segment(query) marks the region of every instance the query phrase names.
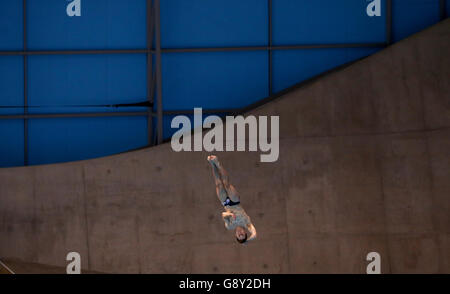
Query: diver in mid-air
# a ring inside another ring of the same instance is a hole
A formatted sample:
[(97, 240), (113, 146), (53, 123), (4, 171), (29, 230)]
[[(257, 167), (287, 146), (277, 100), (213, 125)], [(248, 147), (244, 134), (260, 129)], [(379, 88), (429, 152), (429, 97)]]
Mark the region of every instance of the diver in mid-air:
[[(257, 234), (254, 226), (251, 222), (250, 218), (240, 204), (240, 199), (236, 190), (233, 185), (230, 184), (228, 174), (219, 162), (217, 157), (212, 155), (207, 158), (208, 162), (211, 164), (216, 187), (216, 192), (219, 199), (224, 207), (225, 212), (222, 212), (222, 217), (225, 223), (225, 227), (229, 230), (235, 230), (236, 239), (239, 243), (243, 244), (256, 238)], [(249, 238), (247, 235), (247, 230), (250, 234)]]

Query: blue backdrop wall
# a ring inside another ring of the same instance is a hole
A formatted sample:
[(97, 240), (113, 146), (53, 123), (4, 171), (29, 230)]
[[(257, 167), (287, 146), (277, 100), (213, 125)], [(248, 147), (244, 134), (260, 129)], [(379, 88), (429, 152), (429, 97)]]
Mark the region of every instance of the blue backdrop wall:
[[(374, 0), (272, 0), (271, 19), (271, 40), (269, 40), (269, 0), (160, 0), (161, 48), (202, 48), (260, 46), (275, 45), (269, 66), (269, 51), (261, 50), (175, 53), (165, 51), (162, 56), (162, 92), (164, 110), (192, 110), (195, 106), (207, 109), (237, 108), (246, 106), (323, 72), (380, 50), (387, 41), (387, 0), (381, 0), (380, 16), (369, 16), (365, 9)], [(6, 119), (4, 115), (23, 114), (146, 111), (143, 107), (114, 108), (107, 105), (139, 102), (147, 100), (147, 53), (122, 54), (37, 54), (24, 56), (0, 53), (0, 163), (1, 167), (79, 160), (112, 154), (146, 146), (149, 142), (148, 133), (148, 115), (129, 116), (58, 118)], [(80, 0), (80, 16), (69, 16), (66, 10), (71, 0), (0, 0), (0, 51), (110, 49), (145, 49), (147, 45), (147, 0)], [(443, 14), (440, 0), (392, 0), (392, 41), (397, 41), (440, 21)], [(357, 44), (373, 44), (356, 48), (351, 45), (335, 48), (285, 50), (277, 46), (331, 44)], [(171, 116), (164, 116), (164, 134), (167, 139), (174, 132), (170, 128)], [(447, 0), (444, 16), (450, 14), (450, 6)], [(26, 19), (25, 26), (26, 37), (24, 43), (24, 2)], [(25, 98), (28, 107), (24, 108)], [(270, 81), (269, 67), (272, 71)]]

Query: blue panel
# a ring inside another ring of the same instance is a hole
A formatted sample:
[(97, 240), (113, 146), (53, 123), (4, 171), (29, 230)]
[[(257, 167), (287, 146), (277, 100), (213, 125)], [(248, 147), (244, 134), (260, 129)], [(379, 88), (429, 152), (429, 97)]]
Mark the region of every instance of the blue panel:
[[(4, 167), (19, 166), (24, 165), (24, 125), (23, 120), (15, 120), (0, 120), (0, 167)], [(0, 109), (0, 114), (17, 114), (22, 113), (22, 110), (16, 109)]]
[(127, 55), (119, 54), (117, 55), (84, 55), (30, 56), (29, 61), (29, 105), (92, 105), (146, 101), (146, 55), (142, 54)]
[(450, 17), (450, 1), (448, 0), (446, 0), (446, 16), (447, 18)]
[(268, 43), (268, 8), (267, 1), (257, 0), (234, 0), (222, 1), (200, 0), (165, 0), (161, 2), (161, 23), (162, 45), (164, 48), (169, 47), (231, 46), (265, 45)]
[(147, 120), (145, 116), (142, 117), (117, 117), (83, 118), (45, 119), (33, 119), (29, 121), (29, 158), (30, 164), (34, 164), (51, 163), (69, 161), (91, 158), (113, 154), (145, 146), (147, 143)]
[(338, 66), (356, 59), (361, 58), (374, 53), (380, 49), (372, 48), (354, 48), (352, 49), (329, 49), (278, 51), (274, 52), (273, 56), (274, 68), (274, 81), (273, 83), (274, 91), (277, 92), (319, 74)]
[(22, 1), (14, 0), (0, 0), (0, 50), (23, 50), (23, 8)]
[(146, 0), (125, 1), (121, 0), (107, 0), (81, 1), (81, 16), (68, 16), (66, 9), (71, 2), (63, 0), (27, 0), (28, 24), (28, 41), (30, 49), (80, 49), (93, 48), (97, 49), (110, 48), (145, 48), (146, 44)]
[(381, 1), (381, 16), (377, 16), (369, 17), (367, 13), (367, 6), (369, 2), (362, 0), (348, 0), (344, 1), (328, 0), (277, 0), (273, 2), (273, 41), (275, 45), (309, 44), (354, 43), (384, 42), (386, 38), (385, 1)]
[(393, 35), (394, 41), (398, 41), (440, 21), (440, 15), (439, 0), (395, 0), (393, 3)]
[(258, 51), (256, 52), (225, 52), (178, 54), (168, 54), (163, 56), (163, 93), (164, 97), (163, 104), (165, 110), (184, 109), (192, 109), (197, 106), (201, 106), (205, 108), (219, 108), (242, 107), (268, 96), (268, 52)]
[(0, 56), (0, 106), (23, 106), (24, 99), (23, 88), (23, 56)]

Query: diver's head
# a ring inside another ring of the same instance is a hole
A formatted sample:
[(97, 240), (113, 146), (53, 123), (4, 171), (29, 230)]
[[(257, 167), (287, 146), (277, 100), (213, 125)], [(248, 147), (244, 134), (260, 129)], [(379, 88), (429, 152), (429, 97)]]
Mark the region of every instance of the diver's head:
[(237, 228), (236, 226), (235, 234), (237, 242), (241, 243), (242, 244), (246, 242), (247, 240), (247, 234), (244, 228), (239, 226)]

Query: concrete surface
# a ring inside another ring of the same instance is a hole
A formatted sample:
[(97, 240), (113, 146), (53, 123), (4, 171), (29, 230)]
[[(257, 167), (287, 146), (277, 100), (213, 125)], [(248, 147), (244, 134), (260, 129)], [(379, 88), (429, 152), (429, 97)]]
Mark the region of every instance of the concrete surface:
[(81, 253), (83, 269), (113, 273), (365, 273), (367, 253), (374, 251), (381, 253), (382, 273), (450, 273), (450, 19), (441, 23), (357, 63), (307, 84), (251, 112), (253, 115), (280, 115), (280, 159), (275, 163), (259, 163), (259, 152), (231, 152), (218, 154), (240, 194), (243, 205), (254, 222), (259, 234), (258, 240), (246, 246), (239, 245), (225, 228), (220, 216), (221, 206), (215, 195), (214, 184), (206, 159), (207, 152), (173, 152), (168, 144), (133, 152), (93, 160), (53, 165), (0, 169), (0, 257), (16, 258), (29, 262), (66, 267), (66, 253), (73, 251)]
[[(1, 261), (7, 268), (3, 267), (0, 263), (0, 274), (66, 274), (66, 267), (56, 266), (52, 266), (35, 263), (24, 262), (20, 260), (16, 259), (7, 259)], [(84, 274), (100, 274), (102, 273), (83, 270), (81, 273)]]

